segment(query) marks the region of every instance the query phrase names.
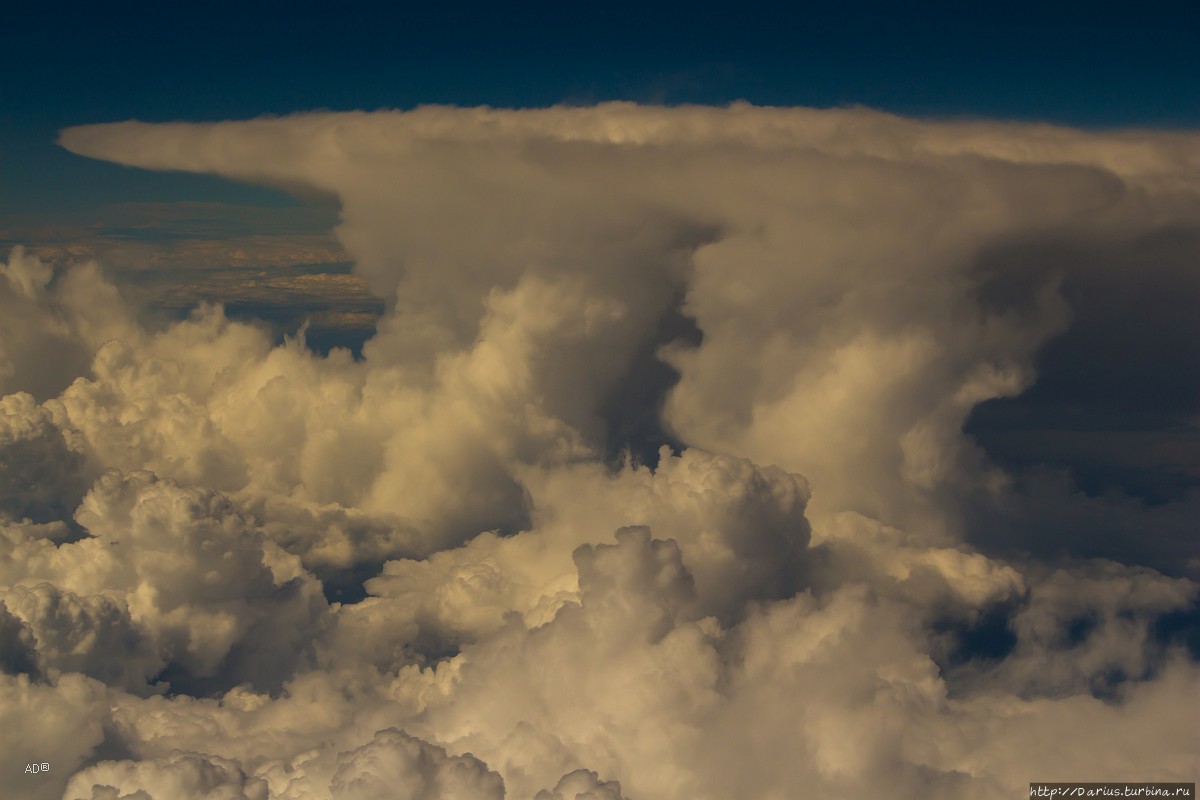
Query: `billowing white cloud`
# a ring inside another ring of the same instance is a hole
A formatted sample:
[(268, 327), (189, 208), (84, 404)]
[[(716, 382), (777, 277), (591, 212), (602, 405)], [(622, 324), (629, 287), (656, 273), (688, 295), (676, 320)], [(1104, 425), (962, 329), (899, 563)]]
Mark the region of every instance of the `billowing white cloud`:
[(223, 497), (209, 489), (185, 489), (145, 471), (126, 476), (111, 471), (100, 478), (81, 504), (75, 518), (91, 535), (74, 541), (57, 541), (45, 535), (45, 526), (15, 525), (6, 529), (3, 575), (8, 585), (0, 597), (7, 610), (30, 626), (44, 665), (60, 671), (81, 672), (136, 692), (152, 690), (153, 676), (170, 663), (183, 671), (175, 680), (214, 680), (218, 686), (248, 681), (261, 686), (276, 686), (303, 663), (326, 606), (319, 584), (301, 567), (299, 560), (270, 541)]
[(331, 795), (348, 800), (422, 800), (436, 798), (451, 800), (504, 800), (504, 784), (499, 775), (471, 756), (450, 756), (442, 749), (393, 729), (377, 732), (369, 743), (338, 756), (330, 789)]
[[(1053, 240), (1135, 251), (1145, 235), (1200, 225), (1200, 168), (1194, 136), (1148, 132), (1090, 133), (1041, 126), (911, 121), (863, 110), (654, 108), (617, 104), (523, 112), (429, 108), (404, 113), (318, 114), (238, 123), (92, 126), (63, 132), (69, 150), (136, 166), (200, 171), (336, 193), (343, 213), (335, 234), (387, 311), (360, 361), (337, 349), (325, 358), (204, 305), (183, 321), (145, 325), (94, 265), (48, 265), (16, 249), (0, 271), (0, 708), (19, 724), (3, 740), (6, 771), (49, 760), (50, 773), (26, 777), (30, 797), (106, 798), (600, 800), (813, 797), (1012, 797), (1033, 780), (1193, 780), (1197, 742), (1191, 710), (1178, 699), (1200, 690), (1194, 631), (1198, 592), (1194, 566), (1182, 561), (1171, 577), (1148, 567), (1187, 543), (1123, 540), (1128, 562), (1088, 560), (1081, 530), (1053, 530), (1073, 490), (1005, 472), (962, 429), (980, 402), (1020, 394), (1036, 380), (1037, 353), (1079, 313), (1056, 270), (1027, 268), (1009, 255), (1021, 242)], [(1128, 500), (1121, 520), (1181, 519), (1185, 503), (1145, 512)], [(1091, 498), (1102, 511), (1127, 501)]]
[(102, 762), (73, 775), (64, 797), (73, 800), (160, 800), (164, 798), (190, 798), (196, 800), (268, 800), (267, 783), (260, 779), (247, 779), (238, 766), (227, 760), (182, 753), (168, 758), (151, 761)]
[(0, 389), (5, 395), (19, 391), (30, 392), (43, 399), (60, 391), (86, 368), (96, 345), (105, 337), (115, 334), (125, 320), (109, 312), (120, 307), (115, 288), (96, 279), (95, 267), (86, 265), (61, 276), (51, 287), (52, 269), (17, 246), (0, 267)]
[(91, 483), (84, 459), (61, 429), (53, 423), (53, 415), (28, 393), (18, 392), (0, 398), (0, 509), (0, 513), (10, 518), (49, 522), (67, 520)]
[(803, 513), (809, 490), (803, 479), (774, 468), (762, 468), (744, 460), (690, 449), (675, 457), (665, 449), (655, 470), (628, 464), (615, 473), (594, 462), (523, 474), (537, 510), (533, 528), (513, 538), (483, 533), (461, 548), (442, 551), (420, 560), (404, 559), (387, 562), (381, 574), (365, 583), (371, 598), (341, 611), (330, 656), (347, 651), (360, 658), (369, 653), (380, 666), (423, 652), (445, 652), (500, 631), (509, 615), (516, 613), (528, 627), (547, 623), (564, 604), (578, 600), (579, 588), (573, 557), (578, 547), (611, 540), (614, 530), (628, 526), (648, 526), (659, 536), (677, 541), (693, 581), (687, 603), (692, 616), (738, 620), (748, 602), (790, 597), (802, 580), (809, 529)]
[(107, 684), (137, 692), (142, 691), (149, 680), (165, 666), (165, 660), (153, 647), (150, 636), (135, 624), (127, 608), (107, 595), (79, 596), (48, 581), (31, 586), (17, 586), (6, 589), (0, 600), (12, 613), (27, 624), (43, 667), (62, 672), (83, 673)]
[(595, 772), (580, 769), (564, 775), (552, 791), (542, 790), (533, 800), (627, 800), (621, 793), (619, 781), (601, 781)]
[[(82, 766), (105, 741), (104, 719), (108, 711), (108, 693), (103, 684), (79, 674), (69, 673), (59, 677), (51, 683), (23, 674), (0, 674), (0, 708), (4, 709), (4, 726), (0, 734), (0, 766), (8, 777), (5, 789), (30, 800), (59, 800), (69, 777)], [(49, 765), (46, 772), (41, 771), (41, 764)]]
[(1032, 354), (1069, 319), (1050, 277), (1000, 310), (979, 303), (983, 276), (973, 271), (990, 248), (1036, 235), (1119, 242), (1146, 231), (1195, 223), (1197, 166), (1192, 139), (1175, 133), (1089, 134), (1044, 126), (915, 122), (861, 110), (823, 112), (749, 107), (656, 109), (611, 103), (594, 108), (516, 112), (427, 108), (405, 113), (314, 115), (236, 123), (158, 126), (124, 123), (69, 129), (61, 141), (76, 152), (140, 166), (214, 172), (244, 179), (311, 184), (342, 199), (340, 237), (370, 285), (393, 306), (368, 352), (373, 361), (432, 367), (486, 333), (498, 293), (525, 295), (530, 280), (579, 286), (622, 318), (582, 352), (561, 341), (537, 392), (550, 411), (583, 432), (635, 343), (677, 294), (705, 337), (700, 348), (673, 347), (668, 358), (683, 374), (665, 406), (665, 422), (688, 443), (773, 464), (823, 480), (816, 507), (856, 510), (941, 534), (954, 523), (943, 490), (982, 479), (975, 454), (958, 433), (967, 414), (979, 401), (1017, 393), (1030, 383)]

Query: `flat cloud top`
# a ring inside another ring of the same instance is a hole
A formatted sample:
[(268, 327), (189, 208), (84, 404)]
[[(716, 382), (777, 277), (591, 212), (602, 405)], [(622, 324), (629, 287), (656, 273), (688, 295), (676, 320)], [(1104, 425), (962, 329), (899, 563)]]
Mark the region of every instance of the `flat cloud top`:
[(192, 123), (143, 123), (134, 121), (70, 127), (62, 131), (59, 144), (78, 154), (150, 168), (195, 169), (209, 158), (226, 164), (242, 164), (238, 150), (210, 151), (204, 146), (231, 129), (287, 147), (306, 142), (317, 151), (335, 136), (359, 137), (354, 145), (384, 149), (400, 140), (466, 143), (539, 140), (617, 145), (663, 146), (738, 143), (772, 149), (813, 148), (826, 152), (908, 160), (924, 156), (978, 155), (1020, 163), (1096, 163), (1125, 176), (1163, 174), (1182, 165), (1192, 172), (1200, 165), (1200, 147), (1192, 134), (1135, 129), (1093, 133), (1052, 125), (985, 121), (919, 121), (862, 108), (819, 110), (813, 109), (757, 107), (738, 102), (723, 110), (700, 106), (650, 107), (620, 101), (588, 107), (558, 107), (530, 110), (424, 106), (412, 111), (320, 112), (236, 122)]

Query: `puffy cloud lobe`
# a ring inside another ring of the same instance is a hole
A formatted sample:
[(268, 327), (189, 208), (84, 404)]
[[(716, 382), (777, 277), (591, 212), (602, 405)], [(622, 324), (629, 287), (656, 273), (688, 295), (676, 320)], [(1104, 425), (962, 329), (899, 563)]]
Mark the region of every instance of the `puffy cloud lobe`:
[(57, 544), (32, 526), (9, 528), (6, 572), (11, 586), (3, 595), (4, 604), (33, 628), (40, 656), (50, 668), (89, 674), (133, 691), (147, 691), (149, 681), (165, 664), (182, 670), (176, 682), (216, 680), (218, 686), (247, 681), (273, 688), (301, 664), (326, 606), (318, 584), (293, 557), (275, 546), (221, 495), (207, 489), (186, 489), (143, 472), (128, 476), (111, 472), (99, 478), (76, 515), (91, 536)]
[[(685, 610), (693, 586), (674, 543), (651, 539), (646, 529), (624, 529), (615, 545), (584, 546), (577, 553), (582, 605), (565, 607), (550, 624), (524, 635), (512, 628), (464, 652), (453, 703), (426, 709), (436, 728), (503, 769), (515, 793), (552, 780), (552, 773), (591, 753), (593, 768), (620, 775), (631, 796), (720, 797), (736, 790), (760, 797), (800, 785), (861, 791), (906, 768), (914, 793), (937, 784), (937, 773), (923, 777), (919, 765), (902, 763), (903, 728), (917, 713), (940, 714), (947, 703), (934, 664), (910, 642), (900, 608), (871, 601), (862, 589), (843, 590), (820, 604), (809, 595), (765, 607), (727, 633), (712, 619), (688, 623)], [(812, 720), (797, 729), (795, 719)], [(546, 710), (531, 718), (530, 708)], [(871, 731), (866, 748), (861, 737)]]
[(627, 800), (621, 793), (619, 781), (601, 781), (595, 772), (580, 769), (563, 776), (552, 791), (546, 790), (540, 791), (533, 800)]
[[(147, 469), (164, 476), (223, 490), (237, 489), (245, 484), (244, 465), (229, 439), (214, 423), (206, 402), (220, 372), (227, 368), (226, 358), (251, 359), (264, 355), (271, 347), (264, 333), (246, 326), (228, 325), (223, 315), (211, 309), (199, 312), (185, 324), (172, 327), (168, 335), (154, 339), (149, 352), (142, 351), (138, 339), (111, 339), (99, 348), (92, 363), (93, 379), (77, 381), (48, 406), (62, 427), (69, 432), (93, 462), (124, 471)], [(182, 350), (187, 357), (172, 357), (172, 350)]]
[[(31, 800), (60, 800), (67, 778), (82, 766), (104, 739), (104, 721), (109, 709), (107, 691), (103, 684), (78, 674), (66, 674), (52, 682), (32, 680), (23, 675), (0, 675), (0, 708), (4, 709), (4, 726), (0, 734), (0, 767), (7, 776), (6, 789)], [(26, 766), (34, 763), (51, 765), (50, 773), (25, 773)]]
[(610, 531), (623, 526), (647, 525), (657, 537), (676, 541), (696, 586), (694, 616), (717, 616), (725, 622), (739, 617), (746, 602), (791, 596), (801, 585), (811, 531), (805, 512), (811, 493), (805, 477), (775, 467), (757, 465), (746, 459), (691, 448), (675, 457), (664, 447), (654, 470), (628, 466), (614, 476), (595, 465), (580, 465), (571, 469), (548, 471), (527, 478), (541, 511), (540, 521), (553, 532), (555, 541), (568, 541), (583, 534), (578, 543), (607, 541)]
[(111, 336), (130, 332), (130, 318), (120, 313), (123, 307), (113, 286), (101, 281), (95, 264), (80, 264), (56, 277), (51, 267), (17, 246), (9, 255), (7, 263), (0, 264), (0, 393), (28, 392), (42, 399), (54, 396), (85, 370), (95, 347)]
[(144, 690), (148, 681), (165, 666), (162, 656), (156, 652), (149, 635), (135, 624), (125, 606), (104, 595), (80, 596), (49, 583), (41, 583), (30, 587), (24, 586), (11, 587), (0, 596), (0, 602), (28, 626), (35, 652), (45, 666), (61, 672), (82, 673), (110, 685), (136, 692)]
[[(470, 750), (505, 775), (511, 794), (530, 796), (583, 763), (606, 774), (622, 774), (647, 793), (686, 794), (689, 778), (673, 755), (693, 744), (700, 734), (689, 718), (718, 704), (719, 659), (708, 638), (716, 631), (715, 621), (691, 622), (687, 611), (695, 589), (676, 542), (654, 539), (645, 527), (618, 530), (615, 544), (582, 545), (574, 554), (579, 575), (580, 603), (564, 605), (550, 622), (531, 631), (515, 623), (463, 651), (453, 664), (440, 664), (436, 671), (453, 670), (453, 701), (431, 694), (424, 711), (425, 723), (443, 739)], [(638, 775), (649, 767), (656, 775)]]
[(83, 455), (74, 449), (62, 430), (54, 424), (52, 414), (46, 409), (39, 406), (31, 395), (21, 392), (0, 397), (0, 512), (18, 520), (26, 519), (42, 523), (69, 519), (90, 484), (90, 477)]
[(940, 547), (927, 544), (919, 536), (881, 523), (853, 512), (842, 512), (826, 518), (815, 540), (821, 551), (820, 567), (809, 572), (818, 591), (837, 587), (849, 582), (870, 583), (876, 593), (907, 604), (918, 614), (925, 616), (931, 613), (947, 617), (975, 617), (981, 610), (1021, 597), (1027, 590), (1025, 577), (1013, 566), (986, 556), (960, 544)]
[(77, 518), (96, 538), (114, 552), (127, 581), (125, 597), (132, 619), (157, 639), (169, 658), (200, 678), (223, 672), (228, 680), (274, 686), (303, 660), (303, 651), (326, 604), (317, 585), (296, 560), (269, 541), (222, 496), (210, 490), (184, 489), (142, 472), (128, 477), (111, 473), (101, 478), (82, 504)]
[(690, 449), (675, 457), (664, 449), (655, 470), (629, 463), (616, 472), (587, 462), (567, 468), (527, 470), (522, 477), (537, 511), (534, 527), (513, 538), (484, 533), (460, 548), (441, 551), (421, 560), (407, 559), (388, 562), (379, 576), (367, 581), (368, 600), (340, 611), (337, 630), (326, 645), (329, 658), (345, 652), (387, 667), (453, 651), (499, 630), (513, 612), (530, 628), (546, 623), (564, 604), (578, 599), (577, 567), (572, 559), (577, 547), (610, 542), (614, 528), (648, 525), (656, 536), (673, 540), (695, 586), (682, 601), (693, 618), (739, 619), (747, 602), (789, 596), (800, 584), (810, 529), (803, 513), (809, 490), (803, 478), (731, 457)]
[[(52, 276), (51, 269), (37, 258), (26, 255), (22, 248), (15, 248), (6, 263), (0, 265), (0, 308), (3, 312), (0, 333), (0, 390), (7, 394), (14, 391), (32, 389), (45, 394), (51, 394), (59, 390), (86, 366), (87, 353), (74, 340), (69, 323), (57, 315), (46, 298), (46, 288)], [(52, 361), (65, 362), (67, 374), (45, 374), (47, 357)]]
[(444, 749), (434, 746), (394, 729), (377, 732), (370, 742), (354, 750), (339, 755), (330, 790), (334, 797), (356, 800), (502, 800), (505, 794), (502, 778), (469, 754), (461, 756), (449, 756)]
[[(649, 528), (623, 528), (616, 532), (617, 545), (584, 545), (575, 552), (574, 558), (579, 571), (581, 600), (595, 612), (612, 604), (616, 606), (608, 613), (600, 612), (598, 616), (614, 615), (625, 621), (637, 619), (650, 642), (656, 642), (674, 628), (675, 619), (694, 597), (693, 578), (683, 565), (679, 545), (672, 540), (652, 540)], [(653, 609), (658, 612), (647, 615), (631, 613), (634, 608), (646, 611)]]
[(83, 770), (72, 777), (63, 798), (67, 800), (167, 800), (171, 798), (188, 798), (192, 800), (268, 800), (267, 783), (259, 779), (246, 777), (234, 763), (214, 757), (187, 753), (181, 753), (167, 758), (150, 761), (103, 762)]

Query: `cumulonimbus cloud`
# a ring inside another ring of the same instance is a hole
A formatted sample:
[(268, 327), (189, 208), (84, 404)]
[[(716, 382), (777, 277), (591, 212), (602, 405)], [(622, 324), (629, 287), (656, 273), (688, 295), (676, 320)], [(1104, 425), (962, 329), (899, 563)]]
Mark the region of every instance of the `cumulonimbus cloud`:
[[(55, 778), (29, 779), (29, 796), (307, 798), (696, 798), (812, 796), (1007, 797), (1034, 779), (1191, 779), (1197, 735), (1179, 695), (1197, 690), (1195, 547), (1180, 537), (1112, 533), (1107, 545), (1126, 562), (1089, 560), (1076, 530), (1030, 547), (1020, 510), (1043, 502), (1071, 519), (1071, 491), (1029, 492), (961, 430), (980, 402), (1018, 395), (1036, 380), (1036, 354), (1079, 314), (1063, 286), (1088, 265), (1023, 264), (1010, 256), (1029, 243), (1054, 242), (1061, 252), (1136, 252), (1150, 236), (1200, 225), (1200, 143), (1187, 133), (1095, 132), (988, 122), (920, 122), (862, 110), (606, 106), (529, 111), (435, 108), (203, 124), (116, 124), (67, 129), (61, 142), (73, 152), (146, 168), (198, 171), (337, 194), (342, 206), (337, 236), (387, 310), (361, 361), (335, 350), (326, 358), (203, 306), (187, 320), (149, 329), (93, 266), (54, 270), (18, 250), (0, 272), (1, 450), (0, 626), (5, 704), (22, 721), (34, 714), (21, 698), (55, 710), (33, 742), (6, 741), (5, 758), (39, 760), (35, 747), (57, 735)], [(56, 481), (21, 481), (17, 461), (53, 475)], [(1128, 507), (1101, 497), (1088, 513)], [(1184, 515), (1194, 495), (1157, 513)], [(68, 355), (31, 360), (31, 348)]]

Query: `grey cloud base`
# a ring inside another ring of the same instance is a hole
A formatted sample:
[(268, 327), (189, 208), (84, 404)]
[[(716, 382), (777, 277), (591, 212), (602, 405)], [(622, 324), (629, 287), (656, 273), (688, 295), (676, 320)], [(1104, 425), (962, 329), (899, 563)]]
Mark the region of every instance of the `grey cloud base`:
[[(1198, 507), (1194, 489), (1150, 509), (1120, 493), (1082, 497), (1070, 478), (1004, 469), (962, 427), (980, 403), (1019, 396), (1037, 383), (1040, 353), (1090, 311), (1071, 290), (1088, 267), (996, 257), (1030, 241), (1074, 242), (1069, 252), (1137, 253), (1160, 232), (1200, 227), (1200, 139), (1153, 132), (1096, 133), (994, 123), (923, 123), (860, 110), (656, 108), (619, 105), (523, 112), (430, 108), (403, 113), (319, 114), (238, 123), (92, 126), (63, 132), (71, 151), (145, 168), (190, 170), (336, 193), (343, 207), (336, 236), (387, 310), (361, 361), (335, 349), (326, 358), (205, 305), (184, 320), (149, 329), (94, 265), (47, 265), (17, 248), (0, 268), (0, 702), (8, 720), (0, 759), (5, 775), (48, 760), (51, 774), (23, 777), (22, 796), (79, 800), (383, 800), (647, 800), (795, 797), (1003, 798), (1034, 780), (1195, 780), (1198, 744), (1192, 705), (1200, 686), (1195, 630), (1200, 556), (1183, 520)], [(650, 459), (612, 457), (632, 428), (679, 444)], [(326, 590), (347, 576), (367, 576), (362, 602), (341, 604)], [(1113, 256), (1102, 263), (1107, 288), (1146, 279)], [(1179, 269), (1152, 272), (1177, 293), (1194, 291), (1194, 275)], [(1168, 261), (1182, 264), (1194, 237), (1181, 236)]]

